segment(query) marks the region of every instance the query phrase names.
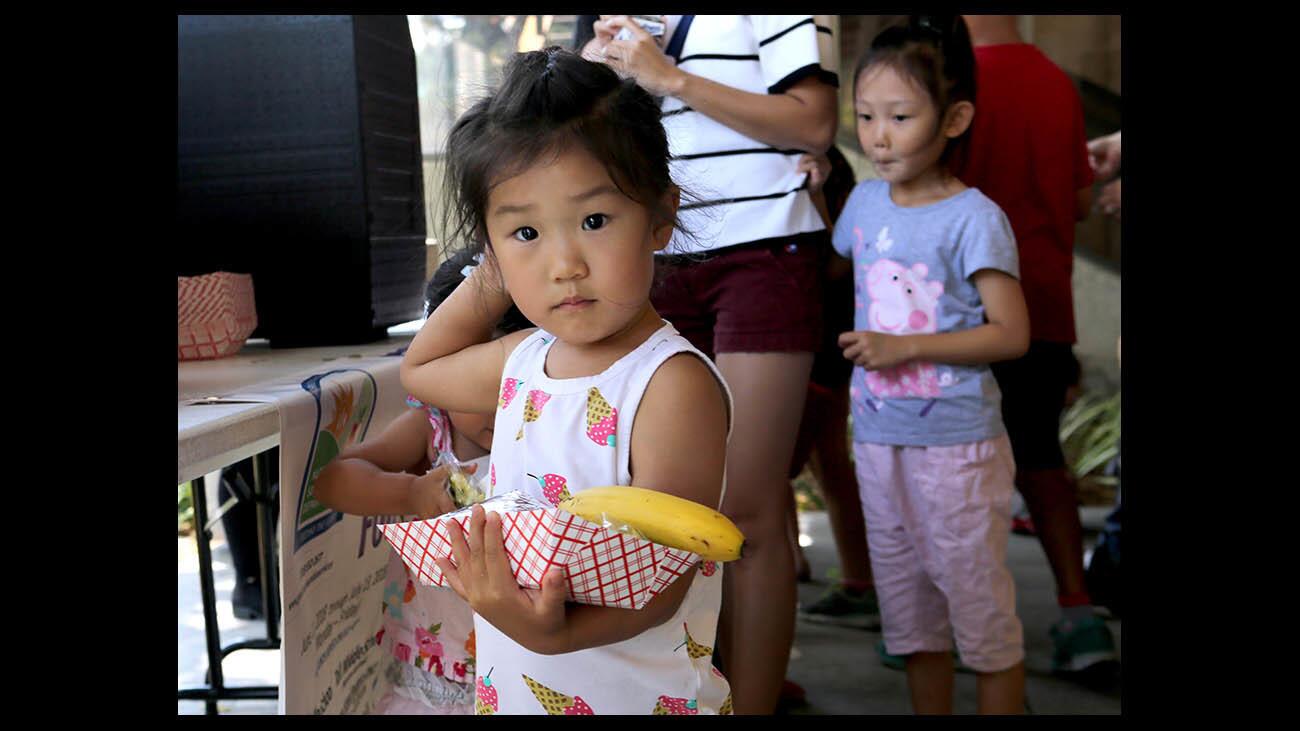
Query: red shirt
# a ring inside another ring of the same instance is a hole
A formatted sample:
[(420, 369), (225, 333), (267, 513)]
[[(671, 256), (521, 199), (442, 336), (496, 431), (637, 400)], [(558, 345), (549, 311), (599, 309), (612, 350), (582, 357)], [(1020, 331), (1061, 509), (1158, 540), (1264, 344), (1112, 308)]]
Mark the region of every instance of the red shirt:
[(1017, 242), (1022, 283), (1031, 322), (1031, 340), (1076, 343), (1071, 281), (1078, 190), (1092, 185), (1094, 177), (1088, 159), (1081, 102), (1071, 79), (1032, 44), (1003, 44), (974, 48), (977, 70), (975, 113), (969, 141), (953, 160), (952, 170), (965, 183), (980, 190), (1005, 210)]

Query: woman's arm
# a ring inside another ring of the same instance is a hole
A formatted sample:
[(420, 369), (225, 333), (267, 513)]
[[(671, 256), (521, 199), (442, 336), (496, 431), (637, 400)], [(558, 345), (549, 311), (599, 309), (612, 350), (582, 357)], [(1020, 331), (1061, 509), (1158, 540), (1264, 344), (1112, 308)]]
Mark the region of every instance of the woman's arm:
[(971, 275), (985, 308), (986, 324), (966, 330), (947, 333), (903, 335), (899, 336), (869, 331), (857, 331), (840, 334), (839, 343), (844, 349), (844, 357), (870, 370), (888, 368), (912, 360), (973, 365), (1015, 359), (1027, 352), (1029, 340), (1029, 320), (1023, 293), (1017, 279), (1006, 273), (992, 269), (981, 269)]
[(816, 154), (823, 153), (832, 145), (837, 125), (836, 109), (837, 89), (814, 78), (802, 79), (781, 94), (757, 94), (744, 91), (684, 71), (672, 64), (650, 35), (627, 16), (603, 16), (596, 24), (597, 36), (588, 47), (599, 44), (603, 35), (626, 27), (633, 36), (631, 40), (612, 40), (604, 45), (605, 60), (615, 69), (631, 77), (652, 94), (676, 97), (695, 110), (742, 134), (780, 149), (797, 149)]
[(400, 367), (400, 381), (406, 390), (420, 400), (446, 410), (475, 413), (492, 413), (496, 408), (501, 375), (507, 355), (533, 330), (518, 331), (493, 342), (491, 335), (494, 327), (511, 305), (511, 297), (497, 284), (500, 280), (490, 252), (483, 261), (429, 317), (406, 351)]
[(424, 462), (429, 431), (426, 413), (422, 410), (409, 410), (397, 418), (376, 438), (348, 448), (324, 468), (314, 484), (313, 495), (330, 509), (353, 515), (416, 515), (421, 519), (437, 516), (456, 508), (446, 490), (448, 468), (437, 468), (422, 476), (411, 472)]

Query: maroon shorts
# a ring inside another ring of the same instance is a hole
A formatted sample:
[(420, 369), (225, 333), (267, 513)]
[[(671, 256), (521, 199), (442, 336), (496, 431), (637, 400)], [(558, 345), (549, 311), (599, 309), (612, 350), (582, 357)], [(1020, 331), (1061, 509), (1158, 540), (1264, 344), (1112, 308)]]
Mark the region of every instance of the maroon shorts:
[(734, 246), (701, 255), (663, 256), (658, 258), (659, 275), (650, 297), (659, 315), (674, 325), (683, 336), (711, 358), (730, 352), (814, 352), (820, 349), (823, 326), (822, 286), (824, 265), (831, 249), (828, 231), (817, 231)]

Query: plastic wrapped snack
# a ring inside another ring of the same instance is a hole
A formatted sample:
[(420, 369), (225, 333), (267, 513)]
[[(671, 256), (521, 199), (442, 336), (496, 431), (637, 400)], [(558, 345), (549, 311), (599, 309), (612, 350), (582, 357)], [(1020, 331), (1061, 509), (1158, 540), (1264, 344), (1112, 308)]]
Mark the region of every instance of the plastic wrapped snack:
[(448, 465), (449, 475), (447, 490), (457, 508), (463, 508), (481, 503), (486, 499), (486, 495), (482, 488), (483, 480), (475, 475), (466, 474), (462, 468), (462, 464), (451, 454), (445, 451), (440, 453), (439, 464)]
[[(688, 551), (673, 549), (591, 522), (534, 499), (516, 490), (484, 500), (483, 509), (501, 514), (503, 535), (510, 567), (520, 586), (538, 588), (545, 573), (556, 566), (564, 568), (569, 601), (594, 605), (638, 609), (700, 561), (699, 556)], [(453, 520), (467, 533), (472, 508), (465, 508), (435, 518), (380, 526), (384, 535), (420, 583), (433, 586), (447, 586), (435, 559), (448, 558), (454, 563), (448, 526)]]

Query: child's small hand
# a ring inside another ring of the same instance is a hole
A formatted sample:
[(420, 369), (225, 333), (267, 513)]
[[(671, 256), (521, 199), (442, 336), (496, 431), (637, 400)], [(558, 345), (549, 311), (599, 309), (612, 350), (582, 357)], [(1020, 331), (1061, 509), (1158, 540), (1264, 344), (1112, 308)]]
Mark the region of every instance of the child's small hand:
[[(438, 516), (458, 509), (448, 492), (449, 466), (441, 465), (416, 478), (411, 487), (411, 511), (422, 520)], [(477, 470), (477, 463), (461, 467), (464, 472), (471, 474)]]
[(503, 539), (501, 515), (487, 512), (476, 504), (470, 513), (468, 542), (457, 524), (448, 525), (455, 564), (444, 558), (436, 561), (452, 588), (469, 603), (473, 610), (519, 644), (534, 652), (549, 654), (562, 651), (566, 593), (562, 570), (551, 570), (543, 577), (541, 589), (527, 589), (520, 586), (511, 570)]
[(837, 342), (840, 347), (844, 349), (843, 354), (845, 358), (869, 370), (877, 370), (889, 368), (905, 362), (914, 358), (907, 336), (897, 336), (871, 331), (848, 331), (840, 334)]
[(821, 189), (830, 174), (831, 166), (829, 158), (825, 155), (819, 155), (803, 154), (797, 164), (797, 171), (808, 174), (808, 188), (810, 192), (816, 192)]

